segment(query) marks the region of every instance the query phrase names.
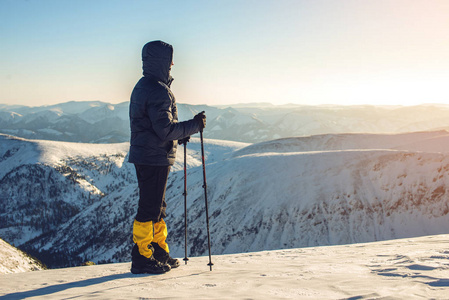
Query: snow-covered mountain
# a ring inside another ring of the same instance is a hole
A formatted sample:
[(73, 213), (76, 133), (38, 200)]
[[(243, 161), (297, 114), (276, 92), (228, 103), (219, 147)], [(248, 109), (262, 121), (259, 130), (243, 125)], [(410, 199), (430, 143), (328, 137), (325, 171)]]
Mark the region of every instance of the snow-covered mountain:
[[(188, 120), (201, 111), (206, 111), (208, 122), (205, 133), (208, 138), (253, 143), (294, 136), (305, 136), (332, 133), (399, 133), (445, 129), (449, 128), (449, 106), (439, 105), (423, 105), (408, 107), (394, 106), (321, 106), (284, 105), (278, 106), (261, 103), (223, 106), (193, 105), (178, 103), (179, 120)], [(76, 102), (75, 101), (48, 106), (32, 107), (0, 104), (0, 133), (9, 134), (25, 138), (78, 142), (101, 143), (129, 142), (128, 102), (113, 104), (98, 101)]]
[(4, 240), (0, 239), (0, 274), (17, 273), (29, 271), (43, 270), (44, 268), (41, 263), (30, 257), (18, 249), (5, 242)]
[[(237, 151), (228, 159), (211, 164), (208, 169), (208, 178), (212, 229), (211, 234), (214, 238), (214, 250), (218, 253), (235, 253), (271, 249), (355, 243), (448, 232), (449, 218), (448, 186), (449, 158), (446, 151), (449, 145), (449, 136), (446, 131), (397, 135), (373, 135), (359, 134), (314, 136), (306, 138), (286, 139), (252, 145)], [(190, 187), (189, 194), (194, 200), (189, 207), (189, 227), (200, 240), (193, 240), (193, 253), (205, 254), (204, 215), (200, 174), (198, 180)], [(175, 200), (173, 206), (178, 228), (182, 228), (182, 196), (173, 195)], [(182, 250), (182, 229), (173, 233), (177, 251)], [(199, 170), (192, 169), (192, 174), (198, 174)], [(183, 252), (174, 252), (180, 256)]]
[[(206, 139), (207, 179), (212, 246), (214, 254), (232, 253), (322, 245), (346, 244), (445, 233), (449, 233), (449, 155), (449, 133), (445, 131), (400, 134), (332, 134), (275, 140), (257, 144), (248, 144)], [(85, 261), (104, 262), (128, 261), (130, 257), (132, 219), (136, 211), (138, 191), (133, 166), (125, 162), (129, 144), (82, 144), (62, 142), (26, 140), (0, 134), (0, 237), (39, 258), (50, 267), (78, 265)], [(188, 241), (189, 255), (195, 256), (207, 253), (203, 182), (198, 139), (193, 139), (188, 145)], [(177, 161), (169, 178), (167, 194), (170, 249), (173, 255), (180, 257), (184, 255), (184, 227), (182, 150), (180, 146)]]
[(112, 105), (107, 103), (97, 101), (77, 102), (74, 101), (55, 105), (35, 107), (0, 105), (0, 132), (26, 138), (78, 142), (87, 142), (106, 143), (123, 142), (129, 140), (128, 104), (126, 103)]
[[(31, 141), (0, 134), (0, 237), (16, 245), (39, 258), (50, 267), (70, 265), (77, 265), (88, 260), (103, 261), (120, 260), (129, 255), (130, 227), (136, 212), (137, 198), (137, 186), (133, 164), (126, 163), (129, 144), (88, 144), (46, 141)], [(225, 155), (246, 144), (231, 142), (214, 141), (209, 143), (210, 159), (220, 159)], [(198, 166), (201, 162), (198, 154), (189, 149), (188, 167)], [(173, 168), (174, 171), (183, 169), (179, 160)]]

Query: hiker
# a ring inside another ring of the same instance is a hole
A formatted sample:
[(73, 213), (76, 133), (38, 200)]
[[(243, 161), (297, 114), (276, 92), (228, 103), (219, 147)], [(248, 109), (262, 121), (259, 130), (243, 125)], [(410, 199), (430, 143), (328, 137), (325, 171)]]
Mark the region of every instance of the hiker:
[(204, 112), (195, 115), (193, 119), (178, 123), (176, 102), (173, 94), (170, 89), (173, 78), (169, 75), (173, 65), (173, 46), (161, 41), (153, 41), (146, 44), (142, 49), (143, 76), (137, 83), (132, 92), (129, 111), (131, 134), (129, 157), (129, 162), (135, 165), (139, 191), (139, 197), (138, 210), (133, 225), (133, 236), (132, 263), (131, 272), (135, 274), (146, 273), (163, 273), (179, 266), (179, 260), (169, 257), (169, 248), (166, 242), (167, 234), (167, 227), (165, 222), (166, 210), (165, 192), (170, 167), (175, 163), (177, 144), (187, 142), (191, 136), (204, 128), (206, 124), (206, 117)]

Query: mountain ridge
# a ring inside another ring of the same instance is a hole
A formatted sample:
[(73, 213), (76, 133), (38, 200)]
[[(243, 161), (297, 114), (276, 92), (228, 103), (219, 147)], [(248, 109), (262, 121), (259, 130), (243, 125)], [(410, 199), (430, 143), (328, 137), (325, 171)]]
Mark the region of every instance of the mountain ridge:
[[(257, 103), (213, 106), (178, 103), (179, 121), (190, 119), (200, 111), (205, 111), (209, 122), (204, 132), (209, 138), (254, 143), (289, 137), (316, 135), (330, 133), (398, 133), (449, 129), (449, 106), (434, 104), (411, 106), (375, 106), (371, 105), (355, 106), (321, 105), (316, 106), (304, 105), (275, 105), (264, 103)], [(129, 141), (129, 131), (128, 102), (114, 104), (97, 101), (88, 101), (80, 102), (72, 101), (53, 105), (32, 107), (0, 104), (0, 132), (30, 139), (38, 139), (94, 143), (116, 143)]]

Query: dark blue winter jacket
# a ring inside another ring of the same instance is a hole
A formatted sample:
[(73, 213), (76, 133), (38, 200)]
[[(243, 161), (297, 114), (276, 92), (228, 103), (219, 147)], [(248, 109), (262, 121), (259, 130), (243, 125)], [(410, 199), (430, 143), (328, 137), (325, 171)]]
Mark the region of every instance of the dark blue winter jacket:
[(130, 163), (146, 165), (161, 166), (173, 165), (175, 160), (177, 144), (178, 139), (184, 138), (196, 133), (200, 130), (198, 122), (194, 119), (183, 122), (178, 122), (176, 102), (173, 94), (170, 89), (170, 85), (173, 79), (171, 78), (170, 73), (173, 55), (173, 50), (172, 46), (160, 41), (155, 41), (146, 44), (143, 48), (142, 52), (143, 68), (143, 76), (138, 82), (132, 91), (129, 112), (131, 132), (129, 159)]

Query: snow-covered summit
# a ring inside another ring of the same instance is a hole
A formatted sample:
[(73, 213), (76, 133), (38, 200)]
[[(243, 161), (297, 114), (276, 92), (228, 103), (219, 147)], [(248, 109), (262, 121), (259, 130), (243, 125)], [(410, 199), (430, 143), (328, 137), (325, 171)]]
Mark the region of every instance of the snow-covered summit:
[(295, 137), (279, 139), (254, 144), (235, 152), (236, 156), (241, 155), (259, 153), (278, 152), (276, 153), (297, 152), (326, 151), (361, 150), (374, 149), (389, 149), (409, 151), (434, 152), (449, 152), (449, 132), (445, 130), (437, 131), (407, 133), (393, 134), (374, 134), (362, 133), (340, 134), (328, 134), (300, 137)]

